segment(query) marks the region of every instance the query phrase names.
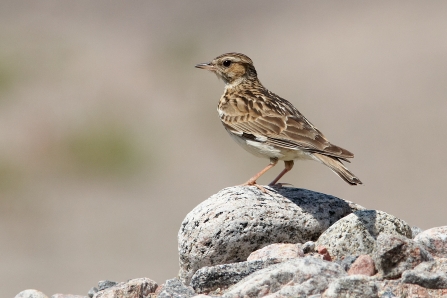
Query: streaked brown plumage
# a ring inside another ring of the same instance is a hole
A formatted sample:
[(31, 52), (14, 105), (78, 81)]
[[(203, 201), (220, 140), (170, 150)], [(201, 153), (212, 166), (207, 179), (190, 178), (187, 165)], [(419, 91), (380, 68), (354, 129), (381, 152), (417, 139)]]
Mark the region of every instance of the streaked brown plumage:
[(217, 57), (210, 62), (196, 65), (196, 67), (212, 71), (226, 83), (225, 91), (219, 102), (217, 109), (222, 123), (231, 136), (246, 150), (257, 156), (270, 158), (270, 164), (260, 172), (247, 181), (244, 185), (257, 185), (256, 180), (280, 160), (284, 160), (285, 168), (270, 185), (275, 185), (281, 177), (293, 167), (293, 159), (312, 159), (323, 163), (349, 184), (354, 185), (363, 183), (342, 164), (341, 160), (349, 162), (347, 158), (354, 158), (353, 154), (345, 149), (331, 144), (320, 131), (307, 120), (291, 103), (266, 89), (259, 81), (252, 60), (244, 54), (236, 53), (227, 53)]

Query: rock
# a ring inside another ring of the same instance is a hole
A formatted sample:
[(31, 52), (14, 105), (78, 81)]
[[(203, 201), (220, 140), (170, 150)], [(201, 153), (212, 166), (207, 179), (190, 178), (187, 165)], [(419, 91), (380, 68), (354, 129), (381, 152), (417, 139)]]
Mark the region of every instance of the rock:
[(379, 297), (387, 298), (390, 297), (406, 297), (411, 298), (415, 297), (420, 298), (445, 298), (447, 294), (447, 289), (430, 289), (424, 288), (418, 285), (402, 283), (403, 282), (399, 279), (395, 280), (385, 280), (380, 283), (379, 288)]
[(245, 261), (251, 252), (270, 244), (277, 243), (303, 243), (310, 240), (316, 240), (320, 234), (335, 222), (352, 212), (364, 208), (353, 203), (328, 195), (307, 190), (294, 188), (282, 188), (264, 193), (255, 187), (237, 186), (224, 189), (203, 202), (187, 215), (182, 224), (178, 235), (180, 266), (180, 279), (188, 285), (194, 272), (203, 267)]
[(415, 270), (407, 270), (402, 273), (402, 283), (416, 284), (421, 286), (425, 288), (434, 289), (447, 289), (447, 274), (443, 272), (430, 272)]
[(316, 246), (325, 246), (333, 258), (338, 259), (348, 255), (362, 255), (371, 254), (374, 248), (376, 238), (381, 233), (401, 235), (411, 238), (412, 234), (410, 226), (402, 220), (399, 219), (382, 211), (370, 210), (362, 210), (353, 213), (339, 220), (322, 234), (316, 242)]
[(379, 274), (385, 278), (390, 279), (395, 278), (399, 278), (404, 271), (407, 270), (412, 269), (422, 262), (434, 260), (433, 259), (430, 254), (421, 246), (411, 239), (398, 235), (380, 234), (377, 239), (376, 247), (373, 253), (373, 259)]
[(103, 290), (114, 286), (118, 284), (118, 283), (113, 281), (107, 280), (103, 280), (105, 281), (99, 281), (98, 284), (98, 291), (102, 291)]
[(265, 260), (273, 258), (278, 259), (287, 259), (299, 257), (304, 257), (304, 253), (301, 244), (277, 243), (279, 244), (272, 244), (264, 247), (251, 253), (247, 259), (247, 261), (261, 260)]
[(349, 270), (352, 265), (356, 260), (358, 257), (359, 256), (355, 256), (347, 255), (349, 256), (345, 256), (342, 260), (336, 260), (336, 263), (340, 265), (346, 272), (349, 271)]
[(416, 284), (421, 286), (425, 288), (436, 289), (447, 289), (447, 258), (440, 258), (432, 261), (427, 262), (423, 262), (416, 266), (413, 270), (409, 270), (405, 271), (402, 275), (402, 282), (405, 283)]
[(157, 287), (157, 283), (149, 278), (136, 278), (128, 281), (124, 283), (119, 283), (111, 287), (106, 288), (102, 291), (98, 291), (94, 296), (94, 298), (137, 298), (148, 297), (150, 293), (154, 293)]
[(292, 259), (266, 268), (255, 272), (241, 280), (239, 283), (229, 288), (223, 297), (227, 298), (246, 297), (262, 297), (270, 294), (274, 294), (268, 297), (306, 297), (310, 295), (321, 294), (332, 280), (341, 277), (346, 276), (346, 272), (338, 265), (334, 263), (310, 257)]
[(258, 260), (227, 264), (218, 265), (210, 267), (204, 267), (196, 271), (191, 280), (191, 285), (197, 293), (208, 293), (218, 289), (222, 290), (226, 289), (230, 286), (235, 284), (247, 276), (257, 271), (267, 267), (273, 264), (277, 264), (285, 260), (283, 259), (268, 259), (266, 260)]
[(437, 227), (426, 230), (418, 234), (414, 239), (418, 243), (424, 246), (434, 257), (447, 258), (447, 226), (443, 226), (441, 227)]
[(187, 298), (195, 296), (196, 294), (192, 287), (187, 286), (182, 283), (179, 279), (175, 278), (173, 279), (167, 280), (164, 284), (162, 289), (160, 293), (158, 294), (157, 298)]
[(303, 252), (306, 254), (312, 252), (316, 251), (315, 250), (315, 242), (313, 241), (308, 241), (302, 245)]
[(37, 290), (33, 289), (29, 289), (22, 291), (15, 296), (15, 298), (48, 298), (45, 294)]
[(420, 271), (435, 272), (439, 271), (442, 272), (447, 273), (447, 258), (437, 258), (432, 261), (424, 262), (416, 266), (414, 269)]
[(411, 227), (412, 233), (412, 237), (413, 239), (419, 234), (424, 231), (421, 228), (414, 226)]
[(55, 294), (50, 297), (53, 298), (87, 298), (87, 296), (79, 295), (66, 294), (62, 294), (58, 293), (59, 294)]
[(322, 255), (322, 259), (328, 261), (332, 261), (332, 258), (329, 253), (326, 247), (322, 246), (318, 246), (316, 249), (318, 253), (318, 254)]
[(88, 292), (88, 297), (93, 298), (94, 295), (99, 291), (97, 287), (92, 287)]
[(323, 293), (323, 297), (326, 298), (350, 297), (357, 298), (374, 298), (378, 297), (379, 283), (373, 278), (362, 275), (354, 275), (350, 276), (345, 276), (338, 279), (333, 280), (329, 285), (327, 290)]
[(373, 276), (376, 272), (376, 270), (374, 262), (370, 255), (360, 255), (352, 265), (348, 271), (348, 275), (358, 275)]

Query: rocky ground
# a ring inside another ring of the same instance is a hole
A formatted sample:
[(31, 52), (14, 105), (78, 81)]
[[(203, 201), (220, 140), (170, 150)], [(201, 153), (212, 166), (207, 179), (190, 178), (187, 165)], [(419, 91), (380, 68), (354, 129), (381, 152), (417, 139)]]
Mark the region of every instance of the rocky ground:
[[(160, 285), (148, 278), (133, 279), (126, 282), (101, 281), (85, 295), (54, 294), (51, 298), (100, 298), (193, 297), (267, 297), (271, 298), (296, 297), (447, 297), (447, 226), (422, 231), (416, 227), (411, 227), (404, 221), (382, 211), (366, 209), (354, 203), (324, 194), (296, 188), (269, 189), (267, 193), (261, 192), (258, 188), (237, 186), (224, 189), (200, 204), (185, 217), (178, 234), (180, 269), (178, 277), (166, 281)], [(27, 290), (18, 294), (15, 298), (49, 298), (44, 294), (36, 290)]]

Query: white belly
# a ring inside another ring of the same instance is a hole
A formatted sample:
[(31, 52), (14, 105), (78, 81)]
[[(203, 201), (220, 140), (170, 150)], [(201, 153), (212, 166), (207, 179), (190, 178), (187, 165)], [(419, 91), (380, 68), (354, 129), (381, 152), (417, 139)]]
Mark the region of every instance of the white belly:
[(230, 136), (242, 147), (247, 151), (256, 156), (264, 158), (276, 158), (280, 160), (293, 160), (298, 159), (311, 160), (313, 159), (310, 153), (304, 151), (299, 149), (288, 149), (271, 146), (264, 143), (251, 140), (247, 140), (239, 136), (229, 132)]

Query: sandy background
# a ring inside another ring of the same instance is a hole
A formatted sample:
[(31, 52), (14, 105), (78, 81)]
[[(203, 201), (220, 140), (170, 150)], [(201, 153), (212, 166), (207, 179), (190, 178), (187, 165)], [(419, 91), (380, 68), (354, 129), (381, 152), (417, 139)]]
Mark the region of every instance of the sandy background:
[[(213, 75), (192, 67), (229, 51), (243, 52), (253, 59), (261, 80), (266, 87), (290, 101), (335, 144), (354, 152), (356, 156), (349, 168), (364, 181), (364, 186), (350, 187), (326, 168), (316, 162), (299, 162), (283, 180), (296, 186), (330, 194), (353, 201), (368, 208), (383, 210), (422, 228), (445, 225), (447, 181), (447, 1), (283, 1), (84, 1), (19, 1), (3, 0), (0, 4), (0, 297), (10, 297), (27, 288), (37, 288), (49, 296), (57, 292), (84, 294), (101, 279), (120, 281), (146, 276), (160, 283), (178, 273), (176, 236), (184, 216), (200, 202), (225, 187), (242, 183), (266, 165), (268, 161), (251, 156), (231, 140), (221, 125), (215, 107), (224, 87)], [(266, 184), (281, 171), (282, 165), (259, 180)]]

